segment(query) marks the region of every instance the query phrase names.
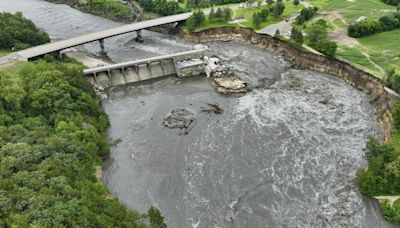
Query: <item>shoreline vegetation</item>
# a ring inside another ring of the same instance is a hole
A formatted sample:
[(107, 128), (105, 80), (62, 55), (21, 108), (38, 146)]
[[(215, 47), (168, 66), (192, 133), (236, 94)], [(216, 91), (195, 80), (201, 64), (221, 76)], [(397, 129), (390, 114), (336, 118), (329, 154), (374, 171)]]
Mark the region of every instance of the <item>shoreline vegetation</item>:
[[(109, 121), (93, 88), (83, 73), (83, 65), (75, 60), (64, 56), (62, 61), (57, 60), (51, 55), (46, 55), (43, 59), (30, 62), (16, 62), (0, 69), (0, 227), (136, 227), (141, 228), (166, 227), (164, 219), (157, 208), (151, 207), (147, 213), (139, 213), (134, 210), (128, 210), (124, 205), (111, 195), (110, 191), (96, 178), (95, 169), (108, 155), (110, 146), (105, 137), (105, 133), (109, 126)], [(25, 40), (19, 36), (23, 30), (30, 29), (30, 35), (44, 37), (42, 44), (48, 41), (48, 35), (40, 31), (19, 13), (14, 14), (0, 14), (0, 22), (14, 20), (14, 30), (8, 33), (9, 41), (16, 44)], [(37, 45), (36, 41), (30, 41), (22, 42), (28, 45)], [(27, 22), (28, 26), (19, 26)]]
[(88, 13), (98, 16), (121, 22), (130, 22), (134, 21), (137, 17), (138, 12), (134, 8), (129, 2), (113, 0), (44, 0), (53, 3), (61, 4), (65, 4), (82, 11)]

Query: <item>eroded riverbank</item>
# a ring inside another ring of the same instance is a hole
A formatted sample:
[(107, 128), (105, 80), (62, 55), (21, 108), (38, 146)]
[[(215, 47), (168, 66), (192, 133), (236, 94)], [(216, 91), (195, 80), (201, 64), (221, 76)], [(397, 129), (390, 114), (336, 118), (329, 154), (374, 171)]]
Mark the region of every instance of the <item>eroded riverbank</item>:
[[(355, 171), (364, 164), (362, 156), (367, 135), (379, 135), (379, 126), (375, 119), (366, 95), (334, 77), (308, 71), (291, 69), (289, 64), (280, 58), (250, 45), (237, 42), (209, 43), (212, 53), (216, 53), (255, 89), (243, 97), (236, 98), (221, 96), (211, 89), (206, 79), (182, 80), (169, 79), (146, 85), (124, 87), (112, 89), (110, 100), (105, 103), (105, 107), (111, 118), (110, 138), (123, 140), (115, 149), (106, 168), (105, 180), (116, 195), (130, 206), (143, 210), (151, 204), (157, 205), (165, 214), (168, 224), (172, 227), (283, 227), (301, 226), (310, 227), (342, 226), (365, 227), (391, 227), (383, 218), (375, 202), (360, 195), (354, 183)], [(174, 108), (187, 108), (196, 114), (196, 124), (188, 135), (183, 136), (176, 131), (162, 127), (162, 120)], [(225, 112), (220, 115), (202, 113), (200, 109), (208, 103), (218, 103)]]

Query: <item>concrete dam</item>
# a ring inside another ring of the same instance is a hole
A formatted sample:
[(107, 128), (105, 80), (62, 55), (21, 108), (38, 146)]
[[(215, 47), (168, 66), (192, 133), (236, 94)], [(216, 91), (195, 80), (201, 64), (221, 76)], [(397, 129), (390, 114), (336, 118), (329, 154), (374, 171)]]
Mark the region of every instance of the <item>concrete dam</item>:
[(187, 77), (200, 75), (205, 72), (204, 69), (205, 64), (202, 59), (206, 50), (204, 47), (202, 49), (187, 51), (138, 60), (108, 65), (84, 70), (84, 72), (87, 76), (90, 82), (97, 87), (105, 89), (110, 87), (128, 84), (162, 77), (176, 75), (179, 77)]

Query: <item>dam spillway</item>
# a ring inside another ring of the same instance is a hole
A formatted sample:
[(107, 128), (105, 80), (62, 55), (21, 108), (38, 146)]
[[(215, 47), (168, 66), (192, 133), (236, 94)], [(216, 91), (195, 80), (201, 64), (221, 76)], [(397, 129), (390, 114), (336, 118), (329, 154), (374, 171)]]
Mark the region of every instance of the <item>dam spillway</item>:
[(96, 67), (84, 70), (84, 73), (92, 84), (98, 87), (105, 89), (112, 86), (116, 86), (139, 82), (157, 78), (175, 75), (182, 77), (196, 76), (205, 73), (204, 67), (205, 65), (202, 59), (206, 50), (205, 48), (193, 50), (154, 57), (132, 61)]

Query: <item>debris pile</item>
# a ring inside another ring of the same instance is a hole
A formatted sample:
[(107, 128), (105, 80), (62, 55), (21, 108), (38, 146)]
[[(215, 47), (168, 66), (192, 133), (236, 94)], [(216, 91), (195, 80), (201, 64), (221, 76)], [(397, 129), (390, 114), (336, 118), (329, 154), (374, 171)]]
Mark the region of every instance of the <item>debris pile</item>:
[(172, 129), (180, 129), (181, 131), (180, 135), (181, 134), (188, 134), (190, 130), (194, 127), (195, 121), (195, 114), (192, 112), (186, 109), (175, 109), (168, 113), (164, 119), (163, 124), (166, 127)]
[(217, 104), (213, 104), (207, 103), (207, 106), (209, 107), (201, 107), (201, 111), (204, 112), (217, 114), (221, 114), (223, 113), (223, 109)]
[(247, 92), (246, 83), (238, 78), (235, 74), (234, 70), (222, 64), (219, 58), (213, 57), (209, 57), (205, 56), (204, 59), (206, 63), (206, 67), (205, 70), (207, 77), (211, 78), (214, 86), (219, 93), (224, 94), (230, 94), (234, 93), (238, 94), (242, 94)]

